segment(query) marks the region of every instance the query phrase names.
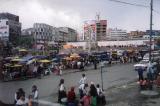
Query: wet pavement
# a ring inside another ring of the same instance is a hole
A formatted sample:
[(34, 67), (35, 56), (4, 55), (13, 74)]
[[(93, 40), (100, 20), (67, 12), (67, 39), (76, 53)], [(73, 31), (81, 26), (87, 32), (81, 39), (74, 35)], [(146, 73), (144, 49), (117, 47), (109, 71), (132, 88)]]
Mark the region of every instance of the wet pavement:
[[(139, 85), (135, 82), (133, 83), (129, 83), (131, 84), (124, 85), (110, 89), (107, 90), (106, 93), (107, 106), (159, 106), (160, 104), (160, 95), (153, 97), (145, 95), (143, 95), (139, 92), (141, 92), (139, 88)], [(159, 93), (160, 93), (160, 89), (159, 89), (155, 87), (154, 87), (153, 91), (155, 91)]]
[[(86, 70), (88, 70), (89, 71), (79, 72), (73, 72), (59, 76), (53, 74), (48, 76), (46, 76), (41, 79), (31, 79), (23, 81), (2, 82), (0, 82), (0, 100), (5, 103), (13, 103), (14, 99), (14, 94), (18, 88), (22, 87), (25, 91), (27, 97), (31, 92), (31, 86), (33, 85), (37, 85), (38, 89), (39, 89), (40, 97), (41, 102), (50, 104), (56, 102), (57, 100), (58, 83), (61, 78), (64, 78), (66, 87), (68, 90), (71, 86), (75, 86), (76, 87), (76, 91), (78, 94), (78, 81), (80, 80), (82, 72), (83, 73), (85, 73), (88, 79), (88, 83), (89, 82), (93, 81), (96, 84), (101, 82), (100, 71), (100, 69), (95, 70), (91, 68)], [(114, 66), (104, 68), (103, 71), (104, 89), (108, 89), (113, 87), (118, 86), (125, 84), (126, 85), (136, 80), (137, 78), (137, 73), (134, 71), (133, 64), (118, 64), (116, 65), (112, 65)], [(131, 95), (127, 95), (130, 96), (135, 95), (135, 91), (134, 93), (133, 91)], [(111, 104), (113, 99), (111, 97), (109, 103)]]

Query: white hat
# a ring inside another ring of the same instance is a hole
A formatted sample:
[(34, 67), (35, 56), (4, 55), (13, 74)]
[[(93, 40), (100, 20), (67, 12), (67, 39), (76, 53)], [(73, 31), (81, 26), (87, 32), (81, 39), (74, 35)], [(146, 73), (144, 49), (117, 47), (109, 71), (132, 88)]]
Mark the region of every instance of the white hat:
[(91, 85), (94, 85), (94, 82), (91, 81)]

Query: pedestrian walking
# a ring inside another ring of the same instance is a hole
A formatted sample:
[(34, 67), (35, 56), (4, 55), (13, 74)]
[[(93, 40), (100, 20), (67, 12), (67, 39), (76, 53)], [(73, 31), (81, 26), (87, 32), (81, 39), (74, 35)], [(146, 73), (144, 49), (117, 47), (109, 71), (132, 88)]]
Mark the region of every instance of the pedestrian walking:
[(82, 74), (82, 77), (79, 82), (80, 86), (82, 84), (87, 84), (87, 79), (85, 74)]
[(141, 67), (140, 66), (137, 70), (139, 78), (139, 81), (144, 79), (143, 74), (144, 69)]
[(42, 65), (39, 65), (37, 70), (38, 78), (41, 78), (41, 76), (43, 69)]
[(151, 63), (150, 61), (147, 67), (147, 76), (149, 80), (153, 81), (154, 79), (154, 74), (153, 65), (152, 67)]
[(62, 73), (63, 67), (61, 64), (59, 67), (59, 74), (61, 77)]
[(38, 106), (38, 99), (39, 95), (37, 86), (35, 85), (33, 85), (32, 88), (32, 97), (33, 101), (32, 106)]
[(89, 93), (91, 97), (91, 106), (97, 106), (97, 99), (98, 93), (97, 95), (97, 90), (93, 82), (91, 82), (90, 89)]
[(95, 57), (94, 62), (94, 68), (96, 71), (97, 67), (97, 59)]
[(61, 79), (59, 84), (58, 97), (58, 102), (61, 103), (62, 103), (62, 99), (67, 97), (66, 92), (66, 90), (64, 84), (64, 79)]
[(104, 105), (106, 104), (105, 96), (103, 90), (101, 89), (99, 84), (97, 84), (96, 87), (98, 96), (97, 97), (97, 104)]
[(78, 69), (80, 69), (81, 63), (81, 61), (78, 61), (77, 64)]
[(25, 97), (25, 93), (23, 89), (24, 88), (19, 88), (17, 92), (15, 94), (15, 104), (16, 104), (18, 100), (19, 100), (21, 96)]
[(34, 64), (33, 71), (33, 77), (35, 77), (36, 79), (37, 75), (37, 68), (36, 64)]

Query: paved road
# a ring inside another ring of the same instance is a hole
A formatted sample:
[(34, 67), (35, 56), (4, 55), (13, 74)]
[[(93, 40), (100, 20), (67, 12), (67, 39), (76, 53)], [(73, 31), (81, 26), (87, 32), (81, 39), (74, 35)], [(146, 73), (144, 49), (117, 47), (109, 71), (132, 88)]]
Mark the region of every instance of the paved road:
[[(142, 95), (140, 92), (139, 85), (135, 82), (133, 83), (129, 83), (131, 84), (124, 85), (108, 90), (106, 93), (107, 106), (159, 106), (160, 104), (160, 95), (154, 97), (146, 96)], [(154, 86), (154, 91), (155, 91), (160, 93), (160, 89), (155, 87)]]
[[(78, 86), (78, 82), (81, 77), (81, 73), (85, 73), (90, 83), (90, 81), (93, 81), (95, 83), (100, 83), (100, 69), (96, 69), (98, 70), (90, 70), (83, 72), (79, 72), (67, 74), (63, 74), (65, 75), (61, 76), (62, 77), (54, 75), (47, 76), (41, 79), (31, 79), (23, 81), (2, 82), (0, 82), (0, 100), (6, 103), (13, 103), (14, 99), (14, 94), (18, 88), (23, 87), (27, 95), (29, 94), (31, 90), (31, 86), (35, 84), (36, 86), (37, 84), (40, 94), (40, 99), (48, 101), (53, 102), (56, 100), (55, 94), (56, 94), (58, 89), (58, 85), (60, 78), (64, 78), (65, 80), (65, 84), (66, 88), (70, 88), (72, 86)], [(110, 87), (128, 83), (128, 82), (132, 81), (136, 79), (137, 74), (133, 69), (133, 64), (118, 64), (111, 67), (108, 67), (103, 69), (104, 89), (110, 88)]]

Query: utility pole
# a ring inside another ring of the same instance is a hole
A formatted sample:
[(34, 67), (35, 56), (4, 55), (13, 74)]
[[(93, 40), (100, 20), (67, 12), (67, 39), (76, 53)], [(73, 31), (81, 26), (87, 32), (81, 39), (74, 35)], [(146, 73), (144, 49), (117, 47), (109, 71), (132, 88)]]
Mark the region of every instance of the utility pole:
[(91, 26), (89, 26), (88, 31), (88, 51), (89, 55), (91, 52), (91, 36), (92, 30)]
[(151, 0), (150, 5), (150, 40), (149, 53), (149, 60), (151, 63), (151, 58), (152, 44), (152, 27), (153, 23), (152, 25), (153, 17), (153, 0)]

